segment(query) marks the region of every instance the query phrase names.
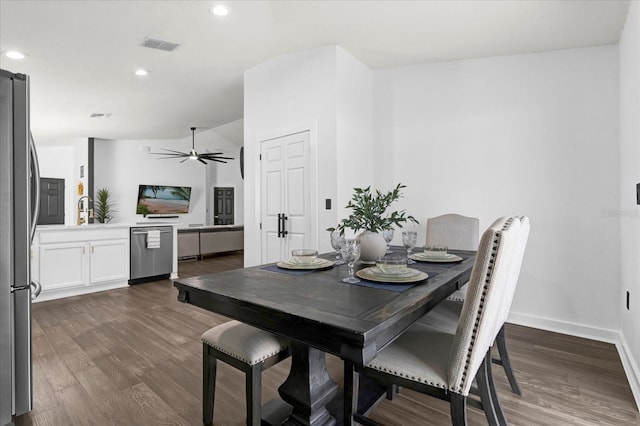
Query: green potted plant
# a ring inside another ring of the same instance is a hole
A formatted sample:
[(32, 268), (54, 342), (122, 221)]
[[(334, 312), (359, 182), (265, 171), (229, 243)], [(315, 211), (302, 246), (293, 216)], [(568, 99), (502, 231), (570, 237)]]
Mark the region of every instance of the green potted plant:
[(408, 221), (418, 224), (417, 220), (403, 210), (386, 213), (391, 204), (401, 198), (401, 190), (407, 187), (399, 183), (394, 189), (384, 194), (377, 190), (373, 193), (370, 186), (365, 188), (354, 188), (354, 193), (346, 208), (352, 209), (352, 213), (338, 225), (337, 229), (343, 232), (346, 227), (356, 232), (363, 231), (357, 236), (361, 245), (361, 260), (367, 262), (374, 261), (386, 253), (386, 243), (382, 235), (382, 231), (394, 227), (399, 227)]
[(107, 188), (102, 188), (98, 190), (96, 199), (95, 204), (94, 212), (94, 216), (97, 221), (101, 223), (106, 223), (110, 222), (113, 218), (116, 211), (112, 208), (116, 205), (115, 204), (112, 199), (112, 195)]

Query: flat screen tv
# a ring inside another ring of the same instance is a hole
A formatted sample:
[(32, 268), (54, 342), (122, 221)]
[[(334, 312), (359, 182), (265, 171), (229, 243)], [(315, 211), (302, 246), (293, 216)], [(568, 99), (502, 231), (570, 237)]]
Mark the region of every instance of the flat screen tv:
[(179, 186), (139, 185), (136, 213), (144, 215), (151, 215), (155, 214), (162, 215), (185, 214), (189, 212), (189, 207), (191, 187)]

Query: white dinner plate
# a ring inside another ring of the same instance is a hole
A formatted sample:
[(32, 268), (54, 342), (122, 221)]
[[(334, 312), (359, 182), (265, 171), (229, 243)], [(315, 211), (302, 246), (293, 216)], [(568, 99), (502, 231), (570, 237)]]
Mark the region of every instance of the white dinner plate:
[(411, 271), (410, 275), (404, 274), (399, 276), (397, 275), (390, 275), (386, 274), (380, 275), (381, 271), (376, 267), (369, 267), (357, 271), (356, 274), (360, 278), (371, 281), (389, 283), (408, 283), (421, 281), (428, 278), (428, 274), (411, 268), (406, 268)]
[(415, 253), (410, 256), (410, 258), (416, 261), (438, 263), (452, 263), (462, 261), (463, 259), (462, 257), (449, 253), (443, 256), (428, 256), (423, 253)]
[(286, 261), (281, 261), (277, 262), (277, 266), (282, 268), (289, 269), (296, 269), (300, 270), (309, 269), (321, 269), (330, 267), (334, 265), (334, 262), (332, 261), (320, 258), (316, 258), (311, 264), (303, 264), (296, 261), (294, 259), (290, 259)]

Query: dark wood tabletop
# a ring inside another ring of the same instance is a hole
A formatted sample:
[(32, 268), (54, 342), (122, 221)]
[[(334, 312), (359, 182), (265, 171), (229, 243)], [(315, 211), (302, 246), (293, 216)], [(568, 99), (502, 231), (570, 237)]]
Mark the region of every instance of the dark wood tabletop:
[[(368, 364), (376, 353), (434, 306), (468, 281), (475, 257), (475, 252), (451, 251), (463, 257), (459, 263), (414, 263), (410, 267), (429, 273), (429, 278), (402, 292), (344, 283), (340, 280), (348, 275), (347, 265), (342, 265), (325, 270), (294, 274), (271, 265), (263, 265), (175, 281), (174, 285), (179, 291), (179, 300), (286, 337), (292, 340), (293, 358), (290, 379), (296, 369), (323, 370), (324, 363), (317, 352), (328, 352), (358, 364)], [(309, 407), (304, 407), (297, 411), (306, 412), (304, 421), (291, 421), (286, 424), (335, 424), (309, 413)], [(304, 366), (296, 357), (296, 352), (303, 352)], [(314, 370), (301, 380), (313, 381)], [(309, 405), (318, 405), (312, 394)], [(282, 385), (291, 391), (292, 383)], [(301, 378), (294, 378), (297, 386)], [(288, 401), (281, 388), (281, 396)], [(313, 387), (313, 382), (303, 385)], [(328, 259), (332, 259), (332, 255), (324, 255)], [(356, 268), (362, 268), (370, 265), (360, 265)]]

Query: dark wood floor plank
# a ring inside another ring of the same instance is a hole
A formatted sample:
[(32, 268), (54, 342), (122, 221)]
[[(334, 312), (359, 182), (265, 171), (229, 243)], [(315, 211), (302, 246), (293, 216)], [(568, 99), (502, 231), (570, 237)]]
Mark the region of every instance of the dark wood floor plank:
[[(177, 301), (177, 292), (169, 279), (82, 296), (33, 304), (34, 411), (18, 418), (16, 425), (201, 425), (201, 333), (229, 319)], [(518, 426), (565, 425), (587, 426), (604, 425), (640, 426), (640, 418), (615, 348), (610, 344), (514, 325), (506, 325), (506, 336), (513, 366), (523, 392), (522, 396), (513, 395), (500, 366), (493, 366), (498, 393), (510, 424)], [(403, 388), (393, 401), (382, 401), (371, 417), (390, 426), (450, 425), (449, 404)], [(215, 425), (240, 426), (245, 423), (244, 378), (240, 371), (221, 363), (218, 372)], [(184, 278), (243, 267), (242, 252), (179, 263), (179, 275)], [(288, 375), (291, 361), (286, 360), (263, 373), (262, 402), (278, 397), (278, 388)], [(328, 354), (327, 367), (332, 378), (339, 384), (343, 383), (341, 360)], [(469, 408), (469, 426), (487, 425), (482, 412)]]
[(157, 369), (146, 374), (142, 379), (145, 384), (170, 408), (191, 424), (196, 424), (200, 422), (202, 417), (200, 406), (200, 397), (194, 395), (183, 388), (160, 370)]
[(137, 404), (137, 408), (142, 415), (146, 420), (146, 424), (159, 425), (181, 425), (188, 426), (190, 423), (181, 417), (177, 412), (173, 410), (156, 394), (144, 383), (140, 383), (126, 390), (127, 395)]

